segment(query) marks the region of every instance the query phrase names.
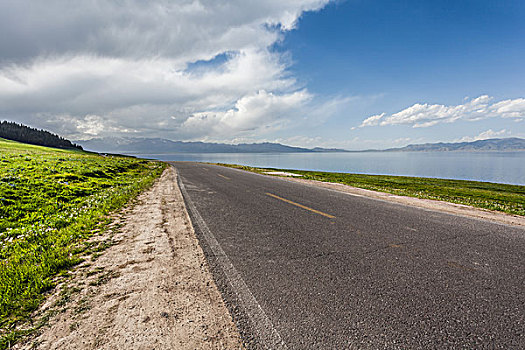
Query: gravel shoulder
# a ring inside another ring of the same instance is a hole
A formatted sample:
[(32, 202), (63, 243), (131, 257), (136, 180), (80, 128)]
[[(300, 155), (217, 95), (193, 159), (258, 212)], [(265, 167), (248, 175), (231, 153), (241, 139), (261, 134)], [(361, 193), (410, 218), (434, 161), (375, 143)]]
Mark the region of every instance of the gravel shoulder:
[(389, 201), (411, 206), (437, 211), (491, 221), (508, 225), (525, 227), (525, 217), (477, 208), (465, 205), (427, 199), (401, 196), (354, 187), (344, 184), (286, 177), (286, 180), (343, 192), (353, 195), (366, 197)]
[(58, 287), (34, 318), (35, 323), (44, 317), (50, 317), (46, 325), (28, 342), (16, 345), (19, 349), (242, 349), (243, 345), (238, 332), (216, 286), (194, 232), (176, 181), (176, 170), (170, 166), (151, 189), (140, 195), (136, 202), (116, 217), (112, 228), (96, 239), (109, 239), (112, 245), (93, 261), (93, 257), (77, 267), (69, 280)]

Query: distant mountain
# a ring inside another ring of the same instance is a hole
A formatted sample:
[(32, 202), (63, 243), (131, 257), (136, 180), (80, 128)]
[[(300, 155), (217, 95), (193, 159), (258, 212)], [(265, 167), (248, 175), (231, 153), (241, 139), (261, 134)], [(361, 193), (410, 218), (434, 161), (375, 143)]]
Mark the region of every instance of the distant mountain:
[(394, 148), (383, 150), (388, 152), (395, 151), (409, 151), (413, 152), (438, 151), (518, 151), (525, 150), (525, 139), (517, 138), (504, 138), (502, 139), (489, 139), (470, 142), (446, 143), (436, 143), (416, 144), (410, 145), (400, 148)]
[(0, 124), (0, 137), (6, 139), (30, 144), (65, 149), (78, 149), (82, 150), (81, 146), (73, 143), (66, 139), (50, 132), (33, 128), (12, 122), (6, 121), (2, 121)]
[(191, 153), (295, 153), (318, 152), (346, 152), (345, 150), (339, 149), (327, 149), (318, 147), (311, 149), (288, 146), (277, 143), (262, 143), (246, 144), (246, 143), (234, 145), (221, 143), (190, 142), (174, 141), (158, 138), (122, 138), (110, 137), (108, 138), (95, 138), (90, 140), (78, 141), (85, 149), (101, 153), (145, 154)]
[(334, 148), (326, 148), (314, 147), (316, 148), (310, 149), (310, 151), (315, 152), (348, 152), (350, 151), (342, 149)]
[[(350, 152), (342, 149), (332, 148), (305, 148), (288, 146), (277, 143), (258, 143), (248, 144), (244, 143), (235, 145), (220, 143), (192, 142), (175, 141), (159, 138), (107, 137), (81, 141), (74, 141), (82, 145), (85, 149), (101, 153), (142, 154), (196, 153), (301, 153), (324, 152)], [(508, 151), (525, 150), (525, 139), (517, 138), (506, 138), (504, 139), (493, 139), (454, 143), (430, 143), (409, 145), (405, 147), (382, 150), (368, 150), (366, 151), (403, 152), (456, 151)]]

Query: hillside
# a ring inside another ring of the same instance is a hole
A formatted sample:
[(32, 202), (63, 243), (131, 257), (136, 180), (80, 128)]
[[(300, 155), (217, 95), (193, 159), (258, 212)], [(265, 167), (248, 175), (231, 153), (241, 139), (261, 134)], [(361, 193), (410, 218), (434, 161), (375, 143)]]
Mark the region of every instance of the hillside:
[(12, 122), (6, 121), (2, 121), (0, 124), (0, 137), (9, 140), (21, 142), (29, 144), (66, 149), (82, 149), (81, 145), (74, 144), (70, 141), (64, 138), (50, 132), (33, 128)]
[(400, 148), (392, 148), (384, 151), (409, 151), (413, 152), (438, 151), (518, 151), (525, 150), (525, 139), (517, 138), (504, 138), (502, 139), (493, 139), (479, 140), (471, 142), (445, 143), (431, 143), (410, 145)]
[(236, 144), (193, 142), (174, 141), (158, 138), (114, 138), (98, 138), (82, 141), (75, 141), (82, 144), (85, 149), (97, 152), (116, 153), (151, 154), (182, 153), (295, 153), (318, 152), (345, 152), (345, 150), (335, 149), (316, 148), (312, 149), (288, 146), (276, 143), (272, 143)]

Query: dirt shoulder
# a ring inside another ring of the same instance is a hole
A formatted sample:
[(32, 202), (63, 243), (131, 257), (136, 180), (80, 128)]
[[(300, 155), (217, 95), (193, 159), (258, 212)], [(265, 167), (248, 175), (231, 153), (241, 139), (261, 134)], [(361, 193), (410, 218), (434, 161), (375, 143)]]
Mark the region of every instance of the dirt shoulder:
[(289, 178), (288, 176), (287, 180), (315, 186), (322, 187), (347, 193), (352, 195), (361, 196), (394, 202), (407, 205), (464, 216), (493, 221), (504, 224), (525, 227), (525, 217), (513, 215), (471, 207), (466, 205), (452, 203), (434, 200), (401, 196), (380, 192), (358, 188), (343, 184), (302, 179), (298, 178)]
[(55, 291), (38, 315), (53, 315), (46, 326), (32, 339), (24, 344), (18, 344), (17, 349), (242, 349), (242, 343), (237, 329), (214, 282), (190, 222), (176, 179), (176, 171), (170, 166), (151, 189), (140, 195), (136, 203), (125, 210), (115, 222), (112, 240), (114, 244), (95, 260), (84, 263), (73, 271), (73, 278)]

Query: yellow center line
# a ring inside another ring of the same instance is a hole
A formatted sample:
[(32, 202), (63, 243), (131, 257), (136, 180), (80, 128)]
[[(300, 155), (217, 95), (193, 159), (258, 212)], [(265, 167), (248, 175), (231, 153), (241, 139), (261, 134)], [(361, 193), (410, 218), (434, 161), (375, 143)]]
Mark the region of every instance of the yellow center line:
[(333, 219), (336, 217), (335, 216), (319, 211), (309, 207), (303, 205), (284, 198), (278, 196), (271, 193), (266, 193), (266, 195), (267, 195), (285, 202), (296, 206), (315, 213), (329, 218)]
[(220, 174), (216, 174), (219, 176), (225, 179), (230, 180), (230, 178)]

